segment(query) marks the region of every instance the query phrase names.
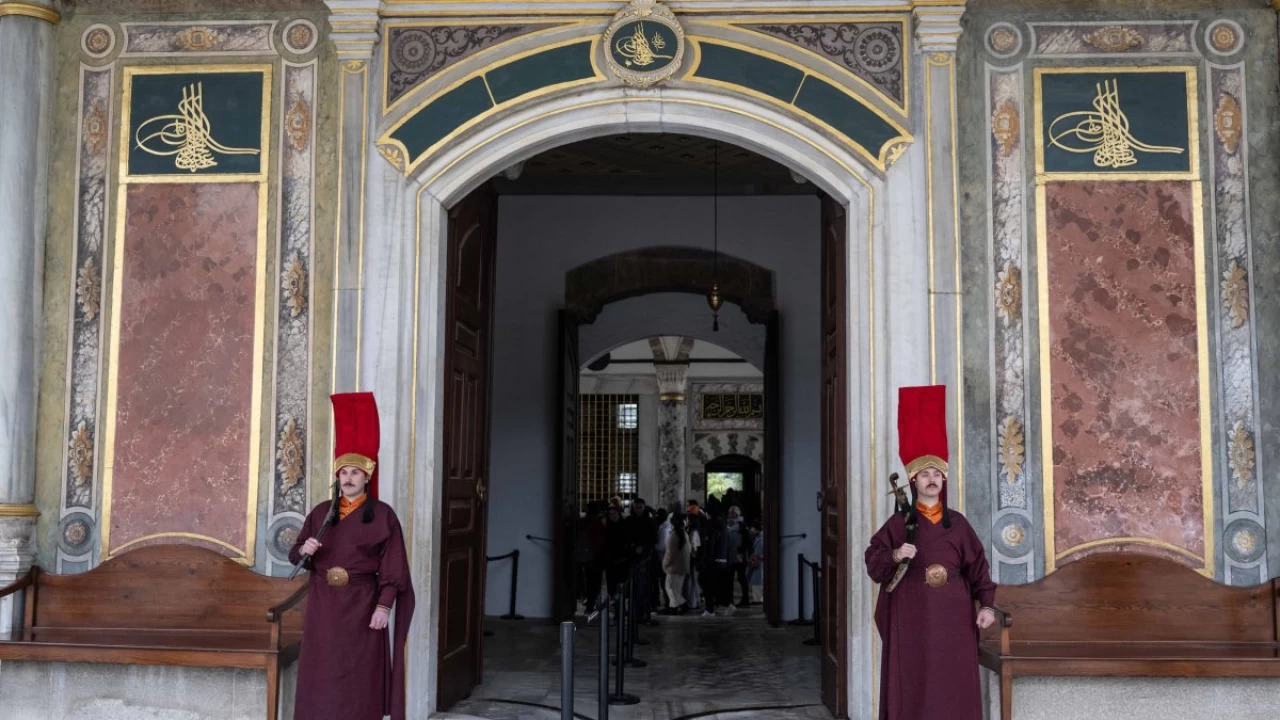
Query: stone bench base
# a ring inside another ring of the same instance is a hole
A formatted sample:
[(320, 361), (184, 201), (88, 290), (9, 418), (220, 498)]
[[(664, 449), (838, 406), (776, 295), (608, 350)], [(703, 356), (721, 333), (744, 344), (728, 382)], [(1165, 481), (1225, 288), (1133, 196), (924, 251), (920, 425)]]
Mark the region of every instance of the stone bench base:
[[(1014, 720), (1212, 720), (1216, 719), (1249, 720), (1280, 717), (1280, 682), (1273, 678), (1163, 678), (1123, 677), (1018, 677), (1013, 680)], [(988, 718), (1000, 718), (998, 676), (984, 669), (982, 673), (988, 699)]]
[[(260, 670), (83, 663), (0, 661), (0, 706), (4, 720), (263, 720), (266, 715), (266, 695), (265, 674)], [(296, 676), (296, 662), (281, 672), (281, 719), (292, 719)]]

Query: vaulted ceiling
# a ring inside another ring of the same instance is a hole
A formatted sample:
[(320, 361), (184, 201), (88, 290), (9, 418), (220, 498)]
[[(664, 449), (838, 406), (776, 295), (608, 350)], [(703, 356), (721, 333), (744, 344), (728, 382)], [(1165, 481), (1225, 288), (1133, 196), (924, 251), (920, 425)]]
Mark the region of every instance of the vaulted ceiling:
[(817, 189), (809, 182), (798, 182), (786, 167), (748, 149), (696, 136), (673, 134), (623, 134), (585, 140), (551, 149), (525, 161), (516, 181), (499, 175), (494, 184), (500, 192), (515, 194), (582, 194), (709, 195), (713, 193), (715, 165), (719, 163), (719, 192), (723, 195), (788, 194), (813, 194)]

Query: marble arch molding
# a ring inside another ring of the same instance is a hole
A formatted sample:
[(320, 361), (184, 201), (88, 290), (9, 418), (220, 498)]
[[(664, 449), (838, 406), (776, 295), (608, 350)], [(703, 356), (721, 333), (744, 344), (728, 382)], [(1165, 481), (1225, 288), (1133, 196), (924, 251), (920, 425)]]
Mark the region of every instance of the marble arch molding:
[[(378, 52), (381, 120), (376, 142), (379, 154), (407, 177), (447, 153), (450, 145), (461, 136), (539, 99), (591, 88), (635, 84), (613, 70), (604, 41), (609, 25), (605, 19), (530, 22), (494, 19), (483, 21), (388, 21)], [(767, 24), (680, 18), (683, 29), (680, 65), (662, 87), (709, 89), (740, 100), (773, 105), (795, 122), (809, 124), (842, 143), (868, 165), (884, 173), (911, 143), (905, 88), (909, 74), (904, 17), (844, 18), (834, 24), (786, 20)], [(823, 37), (846, 39), (825, 43)]]

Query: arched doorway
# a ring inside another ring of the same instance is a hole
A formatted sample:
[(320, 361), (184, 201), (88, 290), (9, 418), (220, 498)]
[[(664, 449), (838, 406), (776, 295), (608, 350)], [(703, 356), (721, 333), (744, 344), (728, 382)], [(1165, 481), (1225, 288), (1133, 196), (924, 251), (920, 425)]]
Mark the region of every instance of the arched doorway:
[(548, 148), (586, 138), (625, 133), (681, 132), (745, 146), (779, 162), (816, 184), (840, 210), (827, 214), (826, 235), (846, 242), (828, 264), (829, 307), (847, 349), (829, 356), (835, 382), (825, 392), (841, 399), (843, 423), (831, 423), (832, 450), (844, 467), (823, 491), (828, 505), (824, 526), (837, 541), (823, 561), (837, 566), (824, 608), (836, 619), (830, 639), (831, 684), (841, 706), (870, 709), (874, 695), (875, 630), (872, 621), (872, 588), (858, 561), (840, 545), (848, 538), (868, 538), (887, 509), (876, 476), (889, 466), (889, 448), (876, 434), (892, 422), (888, 387), (927, 378), (929, 358), (918, 351), (929, 346), (929, 295), (925, 287), (896, 287), (892, 305), (894, 332), (889, 335), (888, 266), (891, 261), (918, 278), (924, 274), (927, 253), (921, 234), (880, 221), (903, 210), (888, 203), (890, 189), (907, 199), (925, 184), (924, 168), (907, 149), (899, 172), (887, 177), (862, 166), (862, 159), (817, 127), (795, 122), (780, 108), (745, 95), (704, 87), (671, 87), (660, 93), (636, 93), (621, 87), (599, 87), (568, 95), (549, 95), (474, 126), (405, 179), (390, 165), (379, 165), (378, 191), (370, 191), (361, 268), (366, 278), (378, 278), (377, 292), (362, 291), (360, 359), (387, 415), (406, 419), (383, 438), (389, 482), (397, 502), (404, 505), (421, 601), (410, 644), (410, 673), (409, 697), (415, 712), (434, 711), (438, 701), (437, 659), (443, 647), (476, 630), (475, 623), (441, 610), (442, 584), (477, 552), (474, 547), (453, 555), (442, 543), (450, 523), (466, 523), (480, 505), (475, 482), (450, 495), (445, 449), (446, 407), (446, 352), (455, 330), (447, 317), (450, 210), (494, 173)]
[[(448, 477), (436, 470), (445, 462), (445, 355), (449, 319), (441, 316), (447, 305), (447, 284), (438, 282), (430, 267), (448, 267), (449, 212), (445, 211), (498, 169), (555, 144), (610, 133), (679, 129), (685, 132), (740, 143), (800, 170), (840, 203), (857, 209), (841, 216), (840, 234), (861, 247), (840, 256), (858, 269), (841, 269), (838, 275), (849, 279), (849, 288), (841, 288), (849, 338), (860, 337), (862, 348), (871, 346), (870, 298), (872, 271), (862, 260), (873, 252), (868, 243), (884, 231), (871, 223), (879, 178), (864, 179), (853, 170), (857, 162), (823, 139), (756, 118), (756, 113), (773, 114), (772, 109), (736, 107), (722, 97), (691, 91), (667, 99), (619, 97), (617, 91), (599, 91), (576, 97), (574, 107), (536, 111), (529, 117), (515, 116), (450, 153), (453, 159), (424, 167), (426, 182), (417, 192), (419, 221), (413, 244), (421, 268), (419, 328), (425, 331), (417, 344), (417, 407), (434, 411), (418, 421), (419, 436), (408, 441), (415, 454), (414, 486), (409, 493), (415, 506), (411, 531), (415, 547), (432, 549), (428, 579), (420, 594), (426, 598), (424, 623), (415, 623), (410, 661), (430, 665), (444, 645), (463, 644), (455, 634), (474, 630), (476, 619), (467, 620), (437, 602), (446, 576), (465, 583), (459, 567), (477, 554), (476, 548), (452, 552), (438, 540), (450, 536), (449, 522), (472, 523), (468, 510), (457, 511), (472, 490), (463, 482), (450, 494)], [(853, 705), (870, 704), (872, 683), (870, 662), (846, 663), (845, 657), (872, 658), (871, 588), (843, 548), (828, 558), (841, 566), (839, 591), (831, 587), (829, 607), (843, 630), (833, 634), (830, 665), (840, 673), (829, 680), (842, 705), (855, 694), (862, 698)], [(846, 356), (853, 368), (837, 367), (838, 375), (864, 380), (833, 392), (849, 395), (848, 406), (862, 411), (844, 427), (868, 439), (855, 442), (841, 437), (839, 454), (853, 456), (865, 469), (841, 477), (839, 494), (827, 491), (832, 502), (830, 525), (842, 540), (848, 535), (869, 536), (873, 519), (865, 491), (847, 492), (847, 477), (869, 477), (873, 462), (868, 452), (872, 409), (870, 353)], [(439, 695), (433, 672), (424, 677), (412, 675), (421, 686), (411, 686), (411, 699), (431, 708)], [(619, 115), (604, 114), (594, 101), (626, 107)]]

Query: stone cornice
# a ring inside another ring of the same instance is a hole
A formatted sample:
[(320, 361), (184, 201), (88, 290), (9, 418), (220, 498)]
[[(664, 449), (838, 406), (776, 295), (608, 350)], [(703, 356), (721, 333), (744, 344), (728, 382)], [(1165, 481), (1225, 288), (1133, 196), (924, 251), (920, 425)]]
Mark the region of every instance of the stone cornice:
[(373, 49), (379, 38), (378, 32), (379, 22), (385, 3), (381, 0), (324, 0), (331, 11), (330, 23), (332, 30), (330, 36), (341, 59), (368, 59), (372, 57)]
[(916, 50), (923, 53), (955, 53), (962, 29), (960, 20), (966, 9), (962, 3), (953, 5), (920, 7), (914, 8)]

